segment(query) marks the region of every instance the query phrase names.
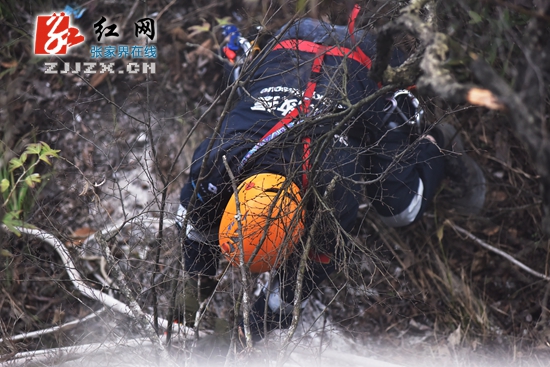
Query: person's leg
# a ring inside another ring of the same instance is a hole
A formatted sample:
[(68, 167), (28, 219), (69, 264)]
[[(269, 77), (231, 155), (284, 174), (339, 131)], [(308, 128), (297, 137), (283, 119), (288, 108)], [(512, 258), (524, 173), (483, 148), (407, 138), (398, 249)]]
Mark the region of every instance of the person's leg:
[[(194, 189), (193, 185), (190, 181), (182, 188), (180, 196), (180, 206), (178, 211), (177, 222), (180, 233), (180, 237), (184, 239), (183, 251), (185, 271), (192, 276), (203, 275), (210, 276), (214, 276), (216, 272), (217, 259), (219, 255), (219, 247), (212, 243), (216, 240), (215, 236), (209, 236), (209, 233), (204, 232), (209, 229), (204, 226), (202, 231), (196, 228), (195, 222), (190, 215), (187, 219), (188, 213), (186, 209), (193, 194)], [(187, 223), (186, 229), (184, 233), (182, 226), (185, 220)]]
[[(194, 220), (188, 214), (187, 209), (194, 190), (193, 185), (190, 181), (182, 189), (180, 197), (180, 204), (176, 221), (179, 231), (179, 237), (183, 244), (184, 274), (183, 287), (178, 294), (176, 301), (175, 318), (180, 322), (190, 326), (194, 325), (196, 314), (199, 309), (199, 303), (211, 296), (217, 284), (217, 280), (215, 278), (220, 251), (217, 245), (217, 237), (209, 234), (208, 228), (204, 227), (202, 231), (196, 228)], [(183, 224), (187, 224), (184, 231)]]
[(459, 133), (454, 126), (447, 122), (443, 122), (434, 127), (431, 132), (439, 147), (445, 151), (445, 176), (450, 179), (449, 186), (451, 193), (451, 198), (448, 202), (456, 213), (464, 215), (477, 215), (482, 209), (485, 201), (486, 189), (486, 179), (480, 166), (476, 163), (474, 159), (467, 154), (462, 140)]
[(375, 209), (385, 223), (395, 227), (407, 225), (420, 218), (433, 198), (444, 176), (444, 163), (443, 154), (438, 146), (430, 140), (422, 139), (410, 145), (408, 134), (398, 131), (389, 131), (372, 147), (369, 164), (370, 170), (368, 176), (369, 180), (379, 180), (367, 187), (367, 193)]

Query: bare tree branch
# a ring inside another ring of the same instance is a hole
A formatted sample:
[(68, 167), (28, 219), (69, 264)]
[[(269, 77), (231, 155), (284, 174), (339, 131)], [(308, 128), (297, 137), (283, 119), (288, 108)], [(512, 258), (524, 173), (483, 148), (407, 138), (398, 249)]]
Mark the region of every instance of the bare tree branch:
[(247, 346), (250, 350), (253, 346), (252, 341), (252, 336), (250, 330), (250, 322), (249, 318), (250, 308), (250, 302), (248, 293), (249, 291), (249, 277), (248, 266), (244, 259), (244, 247), (243, 240), (244, 242), (242, 223), (243, 217), (240, 208), (240, 204), (238, 196), (238, 189), (235, 177), (228, 163), (225, 155), (222, 157), (223, 163), (230, 177), (235, 198), (237, 227), (239, 238), (239, 267), (241, 274), (241, 280), (243, 284), (242, 298), (243, 306), (244, 332)]
[(515, 265), (519, 267), (529, 273), (537, 277), (550, 282), (550, 276), (545, 275), (532, 269), (505, 252), (488, 244), (461, 227), (455, 224), (449, 220), (445, 220), (444, 224), (448, 225), (457, 232), (464, 235), (468, 238), (472, 240), (477, 244), (490, 251), (499, 255), (503, 257)]

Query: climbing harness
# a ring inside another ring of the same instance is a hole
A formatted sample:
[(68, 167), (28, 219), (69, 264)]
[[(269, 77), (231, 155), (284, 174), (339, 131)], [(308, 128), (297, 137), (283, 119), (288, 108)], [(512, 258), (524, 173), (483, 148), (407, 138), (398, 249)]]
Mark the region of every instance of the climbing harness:
[[(273, 49), (273, 51), (282, 50), (293, 50), (315, 54), (312, 64), (311, 74), (303, 95), (302, 102), (290, 111), (269, 130), (246, 154), (242, 159), (239, 165), (239, 170), (242, 170), (251, 157), (255, 153), (266, 144), (293, 127), (302, 123), (305, 119), (298, 119), (299, 115), (306, 116), (311, 115), (310, 105), (318, 82), (322, 74), (322, 66), (325, 56), (331, 56), (342, 57), (356, 61), (370, 69), (372, 62), (370, 58), (358, 47), (349, 48), (336, 46), (327, 46), (304, 40), (285, 40), (278, 43)], [(359, 13), (360, 7), (356, 4), (350, 16), (348, 24), (348, 31), (353, 38), (355, 19)], [(303, 139), (304, 147), (304, 154), (309, 154), (309, 142)], [(307, 183), (307, 178), (303, 178), (303, 183)], [(310, 167), (307, 161), (304, 166)]]

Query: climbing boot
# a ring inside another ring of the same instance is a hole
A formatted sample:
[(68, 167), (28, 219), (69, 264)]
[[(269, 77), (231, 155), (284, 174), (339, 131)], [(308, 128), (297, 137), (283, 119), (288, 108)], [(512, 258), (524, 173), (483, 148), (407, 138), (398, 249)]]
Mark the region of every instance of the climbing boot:
[(215, 318), (213, 324), (213, 329), (211, 334), (202, 337), (196, 341), (192, 353), (199, 363), (204, 362), (208, 362), (208, 366), (212, 365), (217, 362), (225, 362), (231, 343), (232, 334), (230, 325), (227, 320), (220, 318)]

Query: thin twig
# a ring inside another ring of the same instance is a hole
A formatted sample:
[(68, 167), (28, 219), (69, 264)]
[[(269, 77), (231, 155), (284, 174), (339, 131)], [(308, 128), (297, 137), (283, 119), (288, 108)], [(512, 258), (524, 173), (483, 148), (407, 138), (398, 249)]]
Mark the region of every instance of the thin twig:
[(517, 266), (529, 273), (546, 281), (550, 281), (550, 277), (534, 270), (524, 264), (516, 259), (512, 256), (501, 250), (492, 246), (475, 236), (471, 233), (455, 224), (451, 221), (447, 219), (444, 223), (449, 226), (456, 231), (464, 235), (479, 245), (486, 249), (503, 257)]
[[(149, 84), (151, 76), (151, 70), (148, 69), (146, 76), (146, 99), (147, 123), (146, 125), (152, 157), (163, 187), (161, 194), (161, 199), (159, 207), (160, 211), (159, 225), (156, 239), (156, 243), (153, 256), (154, 260), (154, 268), (151, 277), (151, 283), (153, 310), (154, 322), (153, 326), (156, 332), (158, 332), (158, 323), (157, 318), (159, 317), (158, 306), (157, 288), (155, 280), (156, 276), (160, 273), (160, 259), (161, 249), (164, 237), (164, 224), (165, 210), (169, 177), (165, 177), (160, 166), (158, 155), (155, 145), (151, 122), (150, 95), (150, 91)], [(144, 4), (144, 17), (147, 17), (147, 1)], [(149, 176), (153, 189), (155, 186), (152, 176)], [(146, 45), (149, 45), (149, 39), (146, 37)], [(147, 166), (147, 160), (143, 163)]]
[[(143, 331), (153, 344), (163, 359), (170, 360), (170, 357), (152, 325), (145, 314), (140, 307), (127, 284), (125, 276), (121, 270), (119, 265), (111, 253), (109, 245), (106, 239), (99, 231), (95, 236), (96, 239), (101, 246), (105, 257), (112, 270), (115, 274), (116, 281), (121, 292), (129, 302), (128, 308), (129, 307), (134, 318), (140, 325)], [(111, 238), (113, 236), (107, 236)]]
[[(309, 257), (309, 252), (313, 245), (312, 243), (322, 217), (322, 210), (318, 210), (315, 217), (307, 238), (305, 246), (301, 255), (296, 282), (293, 304), (294, 304), (293, 311), (293, 319), (289, 331), (279, 355), (279, 360), (284, 362), (285, 355), (285, 351), (289, 344), (297, 328), (298, 323), (302, 308), (302, 294), (305, 271)], [(331, 195), (335, 188), (336, 182), (340, 177), (336, 175), (332, 179), (328, 185), (324, 194), (322, 200), (326, 200)]]
[(238, 189), (236, 180), (232, 171), (228, 163), (225, 154), (222, 158), (223, 162), (230, 177), (235, 198), (236, 204), (236, 214), (237, 228), (239, 239), (239, 258), (241, 275), (241, 279), (243, 283), (243, 308), (244, 330), (247, 347), (251, 349), (253, 345), (252, 342), (252, 337), (250, 332), (249, 315), (249, 306), (250, 304), (248, 292), (249, 286), (248, 271), (244, 257), (244, 250), (242, 224), (242, 217), (240, 209), (240, 204), (238, 196)]
[(175, 4), (177, 0), (173, 0), (163, 8), (158, 14), (156, 18), (157, 25), (159, 20), (165, 12), (173, 5)]
[[(210, 154), (206, 153), (202, 159), (198, 176), (195, 183), (195, 188), (187, 206), (187, 212), (190, 213), (194, 210), (198, 196), (198, 190), (202, 182), (205, 178), (208, 164), (207, 164)], [(216, 123), (212, 136), (216, 136), (220, 130), (225, 117), (229, 112), (230, 108), (229, 103), (226, 103), (221, 114)], [(175, 308), (177, 285), (178, 280), (174, 278), (172, 287), (173, 293), (170, 302), (170, 307), (169, 316), (172, 316), (172, 313)], [(179, 262), (184, 263), (184, 249), (187, 232), (184, 230), (180, 239), (180, 247)], [(231, 87), (227, 101), (231, 101), (237, 93), (237, 83), (233, 83)], [(181, 146), (178, 154), (175, 159), (177, 159), (183, 150), (184, 147), (190, 137), (191, 132), (189, 133), (185, 141)], [(186, 215), (183, 219), (182, 224), (182, 228), (187, 228), (190, 215)], [(206, 152), (211, 152), (214, 145), (215, 139), (210, 139)], [(171, 324), (169, 324), (167, 330), (167, 339), (169, 344), (172, 330)], [(213, 107), (214, 103), (200, 116), (199, 121), (201, 121)], [(175, 161), (171, 164), (170, 173), (175, 166)], [(198, 121), (193, 128), (194, 130), (198, 125)], [(221, 98), (221, 94), (217, 99)]]
[(135, 0), (134, 4), (133, 4), (128, 13), (127, 17), (126, 17), (121, 29), (124, 31), (130, 19), (133, 15), (135, 12), (140, 1), (141, 0)]
[(550, 16), (547, 15), (542, 11), (537, 12), (524, 7), (520, 5), (517, 5), (511, 2), (507, 2), (502, 0), (480, 0), (486, 3), (495, 3), (499, 5), (512, 10), (521, 14), (524, 14), (530, 17), (538, 18), (547, 22), (550, 22)]
[(186, 42), (186, 46), (195, 48), (202, 49), (206, 50), (206, 51), (211, 53), (213, 57), (215, 57), (218, 61), (222, 62), (226, 62), (226, 60), (216, 52), (210, 49), (205, 47), (200, 44), (190, 43), (191, 42)]

